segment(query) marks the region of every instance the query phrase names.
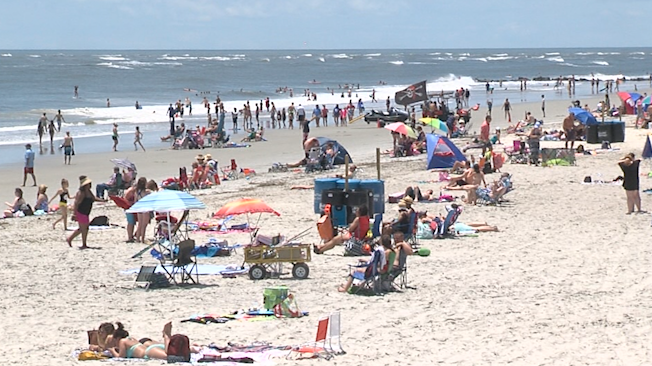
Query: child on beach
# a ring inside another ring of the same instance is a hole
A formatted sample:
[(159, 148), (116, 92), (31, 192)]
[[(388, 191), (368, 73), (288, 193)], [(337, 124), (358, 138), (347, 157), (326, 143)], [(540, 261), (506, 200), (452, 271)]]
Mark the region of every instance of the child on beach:
[(61, 180), (61, 187), (51, 199), (48, 203), (49, 204), (55, 199), (59, 196), (59, 212), (61, 213), (61, 217), (53, 223), (52, 228), (55, 229), (57, 223), (63, 222), (64, 231), (68, 230), (67, 229), (67, 204), (69, 196), (69, 190), (68, 192), (69, 182), (65, 178)]
[[(134, 146), (136, 152), (138, 149), (138, 145), (140, 145), (140, 146), (144, 152), (146, 151), (144, 147), (141, 142), (142, 137), (143, 139), (143, 135), (142, 133), (139, 129), (139, 126), (136, 126), (135, 129)], [(117, 145), (117, 144), (118, 143), (114, 144)]]

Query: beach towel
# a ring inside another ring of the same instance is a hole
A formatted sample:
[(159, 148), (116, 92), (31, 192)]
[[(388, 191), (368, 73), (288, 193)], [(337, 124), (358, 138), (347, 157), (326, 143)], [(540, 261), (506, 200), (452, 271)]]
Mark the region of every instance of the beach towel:
[[(238, 264), (226, 265), (202, 264), (197, 264), (198, 275), (221, 275), (228, 274), (233, 275), (240, 274), (244, 274), (248, 273), (249, 269), (247, 266), (242, 267), (242, 266)], [(140, 267), (126, 270), (120, 272), (121, 275), (131, 275), (136, 274), (140, 271)], [(167, 273), (160, 265), (156, 268), (155, 273)], [(172, 266), (166, 266), (169, 272), (172, 270)]]

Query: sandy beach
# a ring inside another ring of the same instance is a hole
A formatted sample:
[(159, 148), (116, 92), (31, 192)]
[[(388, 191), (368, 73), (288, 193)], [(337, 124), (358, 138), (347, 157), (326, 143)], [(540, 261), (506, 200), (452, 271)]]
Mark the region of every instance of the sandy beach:
[[(440, 240), (420, 240), (421, 245), (432, 250), (431, 256), (408, 258), (408, 282), (413, 288), (372, 298), (337, 292), (355, 258), (342, 256), (342, 247), (312, 258), (308, 280), (271, 279), (254, 282), (247, 277), (200, 276), (200, 286), (146, 291), (128, 288), (133, 277), (119, 272), (137, 268), (148, 258), (130, 259), (144, 245), (127, 243), (124, 229), (91, 231), (88, 244), (98, 249), (81, 251), (67, 246), (62, 228), (50, 229), (57, 215), (0, 220), (4, 264), (0, 269), (0, 286), (6, 295), (0, 301), (3, 317), (0, 333), (6, 364), (43, 365), (79, 364), (69, 356), (72, 350), (87, 344), (86, 331), (104, 322), (122, 321), (135, 337), (159, 338), (164, 322), (173, 321), (174, 331), (188, 335), (193, 343), (210, 344), (269, 342), (275, 345), (296, 345), (314, 340), (318, 318), (336, 310), (342, 313), (342, 344), (347, 353), (330, 361), (338, 365), (431, 365), (535, 364), (650, 365), (652, 313), (646, 300), (650, 298), (652, 251), (647, 246), (650, 214), (626, 215), (625, 194), (620, 184), (580, 184), (587, 175), (609, 181), (622, 173), (615, 162), (629, 151), (640, 157), (647, 130), (634, 130), (629, 123), (625, 143), (613, 143), (616, 150), (577, 157), (577, 166), (545, 168), (507, 163), (502, 170), (513, 175), (515, 189), (502, 206), (465, 206), (459, 222), (485, 221), (500, 228), (500, 232)], [(302, 172), (266, 173), (273, 162), (297, 162), (301, 157), (301, 131), (296, 130), (267, 130), (267, 142), (253, 143), (250, 148), (170, 151), (167, 144), (146, 152), (78, 154), (70, 166), (63, 166), (59, 155), (36, 158), (37, 182), (49, 185), (48, 194), (55, 193), (63, 176), (71, 181), (71, 193), (77, 189), (79, 174), (91, 176), (94, 185), (108, 179), (112, 170), (111, 158), (128, 158), (138, 166), (139, 175), (158, 180), (177, 175), (179, 166), (189, 166), (197, 153), (209, 153), (223, 165), (236, 158), (239, 166), (257, 170), (256, 177), (227, 182), (211, 189), (192, 191), (209, 208), (191, 213), (190, 221), (205, 221), (225, 203), (243, 197), (262, 198), (282, 216), (262, 215), (259, 233), (293, 235), (310, 228), (305, 243), (319, 243), (313, 211), (313, 190), (290, 190), (293, 185), (311, 185), (316, 177), (332, 176), (335, 172), (308, 174)], [(225, 313), (261, 305), (264, 288), (284, 284), (289, 286), (307, 317), (254, 322), (232, 322), (204, 325), (179, 322), (197, 313)], [(345, 128), (338, 128), (331, 126), (311, 129), (311, 135), (332, 137), (346, 147), (356, 164), (362, 168), (361, 178), (376, 178), (375, 148), (389, 149), (392, 142), (388, 131), (359, 121)], [(423, 183), (438, 179), (436, 173), (425, 170), (425, 155), (405, 159), (381, 158), (381, 174), (387, 194), (402, 191), (409, 185), (438, 190), (442, 183)], [(0, 191), (7, 202), (22, 178), (21, 164), (1, 169)], [(559, 127), (570, 101), (547, 101), (545, 128)], [(123, 211), (112, 204), (96, 204), (91, 216), (107, 215), (113, 224), (126, 225)], [(540, 101), (513, 104), (513, 121), (530, 111), (540, 119)], [(199, 259), (200, 263), (241, 265), (242, 249), (230, 257)], [(445, 213), (444, 203), (416, 203), (417, 210)], [(499, 101), (494, 101), (494, 126), (506, 127)], [(249, 234), (214, 235), (233, 243), (247, 243)], [(325, 365), (323, 360), (288, 361), (280, 358), (274, 364)], [(396, 206), (386, 202), (385, 221), (394, 218)], [(190, 235), (200, 245), (212, 235), (197, 232)], [(481, 125), (484, 108), (473, 115), (474, 129)], [(36, 189), (28, 186), (24, 196), (33, 205)], [(652, 210), (650, 196), (642, 193), (643, 209)], [(563, 147), (563, 142), (541, 141), (541, 147)], [(642, 177), (641, 189), (651, 188), (650, 182)], [(503, 136), (502, 141), (509, 146), (514, 135)], [(647, 173), (651, 167), (644, 161), (640, 173)], [(597, 104), (597, 96), (581, 103)], [(461, 148), (467, 140), (454, 140)], [(246, 222), (242, 216), (232, 223)], [(498, 179), (494, 173), (487, 180)]]

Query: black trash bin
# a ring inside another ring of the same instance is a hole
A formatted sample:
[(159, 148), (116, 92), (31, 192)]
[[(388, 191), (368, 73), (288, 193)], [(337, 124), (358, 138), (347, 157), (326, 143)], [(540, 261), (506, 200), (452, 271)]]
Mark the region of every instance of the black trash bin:
[(625, 140), (625, 123), (621, 121), (609, 121), (612, 125), (612, 136), (613, 140), (610, 140), (610, 142), (624, 142)]
[(614, 142), (613, 137), (613, 124), (611, 123), (600, 123), (598, 124), (597, 125), (597, 139), (598, 139), (597, 143), (600, 143), (604, 141)]
[(587, 125), (586, 128), (586, 142), (592, 144), (602, 143), (601, 142), (598, 138), (598, 126), (597, 124), (595, 125)]

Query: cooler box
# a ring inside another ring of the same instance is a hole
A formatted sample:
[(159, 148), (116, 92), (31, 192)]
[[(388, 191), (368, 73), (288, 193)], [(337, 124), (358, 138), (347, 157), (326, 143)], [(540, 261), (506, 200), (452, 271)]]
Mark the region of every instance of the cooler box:
[[(355, 179), (349, 179), (348, 184), (348, 188), (350, 191), (354, 191), (358, 189), (360, 189), (361, 180)], [(345, 179), (338, 179), (336, 183), (338, 189), (345, 189)]]
[(609, 121), (612, 125), (612, 130), (613, 140), (610, 140), (610, 142), (624, 142), (625, 140), (625, 123), (621, 121)]
[(362, 180), (360, 184), (360, 188), (362, 189), (371, 191), (373, 196), (372, 204), (369, 208), (370, 212), (370, 216), (377, 213), (385, 213), (384, 192), (384, 181), (380, 180), (375, 180), (371, 179), (369, 180)]
[(289, 290), (287, 286), (278, 286), (272, 287), (265, 288), (263, 293), (264, 299), (264, 306), (266, 310), (271, 310), (278, 304), (284, 301), (287, 297), (289, 293)]
[(320, 213), (321, 211), (322, 192), (325, 190), (338, 188), (337, 187), (338, 178), (318, 178), (320, 179), (315, 179), (314, 184), (314, 213)]
[(332, 223), (334, 227), (344, 227), (348, 226), (347, 215), (347, 206), (343, 205), (341, 206), (333, 206), (331, 210)]
[(613, 142), (613, 124), (609, 123), (599, 123), (597, 126), (597, 134), (598, 142), (601, 143), (602, 141), (606, 141)]

